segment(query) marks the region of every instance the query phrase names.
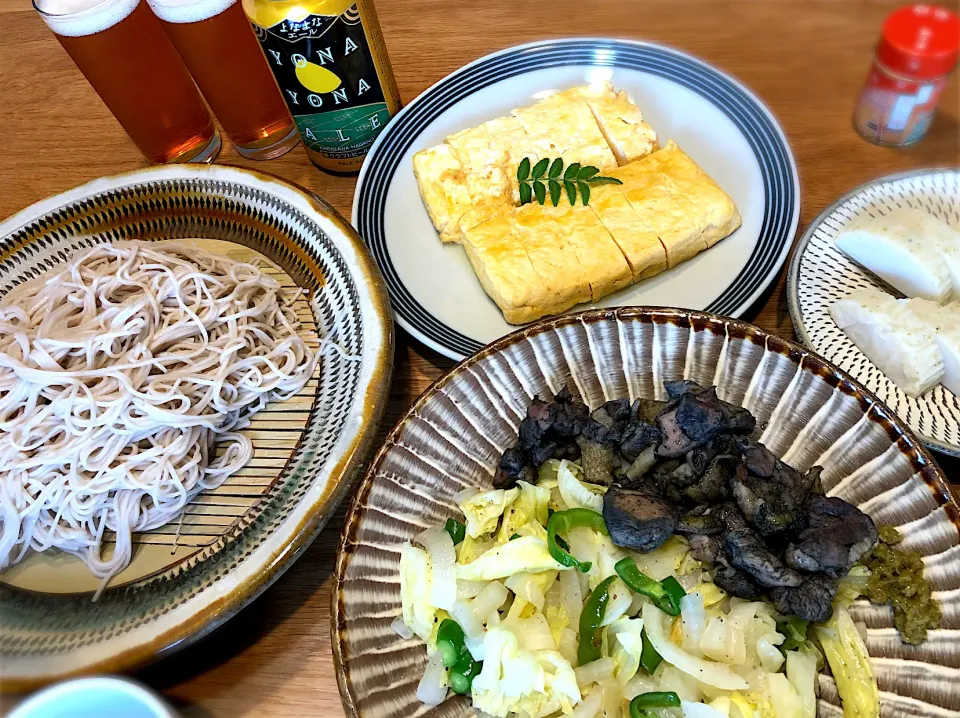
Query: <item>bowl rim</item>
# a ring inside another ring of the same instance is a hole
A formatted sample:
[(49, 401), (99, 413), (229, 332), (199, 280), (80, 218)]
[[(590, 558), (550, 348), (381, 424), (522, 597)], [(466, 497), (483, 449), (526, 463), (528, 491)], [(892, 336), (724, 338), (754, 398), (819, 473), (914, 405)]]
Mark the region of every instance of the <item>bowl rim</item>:
[(873, 411), (892, 441), (911, 461), (939, 505), (953, 507), (949, 517), (960, 533), (960, 508), (945, 476), (926, 447), (885, 404), (848, 374), (811, 350), (794, 341), (777, 336), (745, 321), (700, 311), (652, 306), (630, 306), (590, 310), (549, 318), (521, 328), (497, 340), (459, 363), (429, 386), (400, 417), (369, 464), (348, 506), (338, 548), (331, 589), (330, 629), (335, 671), (344, 711), (351, 718), (360, 717), (346, 670), (346, 648), (343, 641), (344, 611), (341, 595), (342, 585), (350, 554), (348, 548), (354, 541), (365, 502), (380, 466), (411, 418), (420, 412), (424, 404), (470, 367), (525, 339), (570, 324), (639, 319), (659, 324), (676, 323), (692, 330), (733, 329), (744, 338), (796, 359), (858, 401), (866, 415)]
[[(340, 440), (348, 439), (339, 454), (330, 457), (328, 486), (307, 507), (298, 524), (292, 529), (287, 540), (264, 561), (263, 568), (177, 624), (155, 632), (150, 638), (122, 650), (109, 652), (76, 668), (33, 675), (2, 676), (0, 687), (4, 693), (23, 693), (60, 680), (91, 674), (130, 672), (193, 643), (218, 628), (269, 588), (313, 542), (358, 478), (359, 470), (370, 453), (383, 415), (392, 378), (395, 335), (389, 299), (382, 276), (355, 229), (325, 200), (303, 187), (271, 173), (226, 164), (153, 166), (101, 177), (36, 202), (0, 223), (0, 257), (11, 250), (6, 239), (20, 228), (66, 205), (110, 191), (140, 185), (149, 185), (168, 180), (200, 180), (228, 182), (265, 191), (328, 223), (339, 235), (330, 237), (352, 271), (361, 298), (360, 309), (369, 339), (362, 362), (369, 366), (369, 377), (361, 376), (352, 405), (358, 409), (358, 421), (345, 427)], [(369, 303), (369, 311), (362, 310)]]
[[(864, 182), (841, 196), (824, 208), (806, 228), (795, 244), (788, 265), (786, 283), (786, 292), (788, 309), (799, 343), (812, 350), (812, 341), (803, 320), (799, 297), (800, 265), (808, 246), (817, 230), (824, 224), (826, 219), (849, 201), (876, 186), (939, 173), (960, 173), (960, 169), (953, 167), (928, 167), (888, 175)], [(912, 432), (927, 446), (947, 455), (960, 457), (960, 447), (943, 442), (918, 432)]]

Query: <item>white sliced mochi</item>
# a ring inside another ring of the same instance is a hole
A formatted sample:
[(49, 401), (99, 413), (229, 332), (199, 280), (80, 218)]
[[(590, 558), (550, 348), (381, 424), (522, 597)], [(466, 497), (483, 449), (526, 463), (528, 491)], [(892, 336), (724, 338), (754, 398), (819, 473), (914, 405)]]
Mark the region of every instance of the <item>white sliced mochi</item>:
[(918, 397), (939, 383), (944, 373), (943, 361), (931, 330), (916, 318), (910, 310), (890, 295), (874, 289), (864, 289), (836, 302), (830, 308), (831, 315), (840, 328), (881, 371), (904, 392), (913, 397)]
[(944, 372), (941, 382), (946, 389), (960, 396), (960, 305), (954, 304), (944, 306), (925, 300), (916, 298), (909, 300), (900, 300), (910, 311), (934, 333), (934, 340), (941, 355), (944, 367)]
[[(952, 232), (950, 228), (924, 213), (911, 211), (897, 211), (884, 216), (864, 220), (841, 233), (836, 240), (837, 247), (846, 255), (884, 280), (909, 298), (918, 297), (942, 303), (949, 299), (953, 290), (951, 274), (944, 260), (941, 249), (943, 229)], [(927, 236), (931, 231), (937, 234), (936, 238)]]

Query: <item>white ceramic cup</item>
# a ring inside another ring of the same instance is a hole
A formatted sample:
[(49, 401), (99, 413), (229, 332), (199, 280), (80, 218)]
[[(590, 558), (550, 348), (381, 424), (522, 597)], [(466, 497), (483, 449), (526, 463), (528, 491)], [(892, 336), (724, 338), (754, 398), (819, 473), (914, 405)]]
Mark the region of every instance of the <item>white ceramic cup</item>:
[(106, 676), (97, 676), (66, 681), (43, 689), (20, 704), (7, 718), (176, 718), (176, 714), (153, 692), (130, 680)]

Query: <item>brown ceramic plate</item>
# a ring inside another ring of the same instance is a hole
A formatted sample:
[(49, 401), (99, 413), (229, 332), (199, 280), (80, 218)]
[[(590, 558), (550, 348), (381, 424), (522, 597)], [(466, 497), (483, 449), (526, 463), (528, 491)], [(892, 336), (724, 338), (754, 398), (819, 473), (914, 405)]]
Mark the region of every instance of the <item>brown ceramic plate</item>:
[(135, 537), (134, 558), (95, 603), (91, 597), (99, 584), (77, 558), (54, 551), (35, 554), (0, 574), (0, 678), (3, 690), (23, 690), (70, 674), (126, 670), (190, 642), (229, 618), (273, 582), (312, 541), (349, 488), (377, 428), (386, 396), (392, 364), (392, 324), (382, 280), (355, 232), (333, 209), (311, 194), (274, 177), (229, 166), (163, 166), (101, 179), (36, 204), (0, 224), (0, 294), (94, 244), (119, 239), (189, 239), (214, 251), (246, 259), (262, 254), (277, 266), (268, 270), (282, 283), (305, 290), (295, 307), (309, 342), (320, 350), (320, 336), (334, 338), (342, 353), (325, 344), (316, 374), (296, 396), (266, 406), (244, 431), (253, 442), (254, 455), (249, 464), (216, 489), (196, 496), (179, 521)]
[[(880, 685), (883, 717), (955, 716), (960, 703), (960, 514), (943, 476), (928, 453), (888, 408), (843, 372), (797, 344), (767, 334), (752, 325), (699, 312), (651, 308), (624, 308), (559, 317), (511, 334), (465, 361), (431, 387), (394, 428), (358, 489), (344, 528), (332, 600), (333, 647), (342, 699), (348, 715), (381, 718), (421, 715), (456, 717), (476, 715), (465, 698), (454, 698), (433, 709), (418, 704), (415, 693), (427, 657), (422, 641), (401, 639), (389, 626), (400, 611), (398, 564), (400, 546), (425, 527), (440, 524), (455, 512), (454, 494), (468, 486), (488, 486), (501, 452), (515, 441), (519, 423), (534, 395), (551, 396), (567, 383), (577, 388), (591, 408), (618, 397), (664, 399), (663, 381), (688, 378), (705, 385), (717, 384), (721, 398), (749, 409), (764, 429), (761, 440), (787, 463), (804, 471), (815, 463), (824, 467), (823, 486), (869, 513), (878, 523), (896, 526), (905, 536), (904, 545), (923, 554), (927, 575), (943, 608), (943, 623), (921, 647), (901, 643), (889, 610), (858, 601), (853, 616), (867, 625), (867, 643)], [(840, 716), (836, 687), (830, 676), (821, 676), (821, 716)]]

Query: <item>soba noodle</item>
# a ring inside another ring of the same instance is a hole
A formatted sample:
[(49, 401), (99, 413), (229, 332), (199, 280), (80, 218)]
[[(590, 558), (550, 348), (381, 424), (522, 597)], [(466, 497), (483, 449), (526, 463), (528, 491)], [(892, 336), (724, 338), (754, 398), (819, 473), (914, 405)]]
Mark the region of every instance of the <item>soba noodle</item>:
[[(314, 372), (316, 357), (298, 334), (298, 321), (278, 282), (257, 267), (176, 243), (129, 242), (96, 246), (70, 262), (65, 268), (12, 289), (0, 305), (0, 569), (21, 561), (30, 549), (42, 551), (55, 547), (80, 557), (101, 581), (101, 588), (132, 559), (132, 533), (150, 530), (174, 520), (200, 491), (218, 486), (251, 459), (252, 443), (238, 432), (271, 399), (284, 399), (298, 392)], [(115, 533), (115, 548), (108, 558), (103, 546), (105, 531)], [(216, 457), (217, 441), (226, 449)]]

